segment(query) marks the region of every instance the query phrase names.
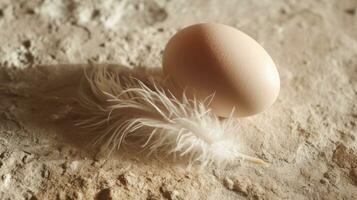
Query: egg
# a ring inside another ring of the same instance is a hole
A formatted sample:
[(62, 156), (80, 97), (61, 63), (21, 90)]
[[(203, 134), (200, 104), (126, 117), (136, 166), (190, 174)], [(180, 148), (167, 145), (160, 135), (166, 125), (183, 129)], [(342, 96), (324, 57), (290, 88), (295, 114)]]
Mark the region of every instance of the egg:
[(278, 71), (274, 62), (264, 48), (248, 35), (232, 27), (222, 24), (206, 23), (189, 26), (176, 33), (169, 41), (165, 48), (163, 56), (163, 70), (166, 75), (178, 85), (181, 86), (198, 99), (203, 100), (210, 95), (214, 94), (209, 106), (218, 116), (226, 117), (230, 115), (233, 109), (235, 117), (243, 117), (253, 115), (261, 112), (267, 109), (277, 99), (280, 88), (280, 80)]

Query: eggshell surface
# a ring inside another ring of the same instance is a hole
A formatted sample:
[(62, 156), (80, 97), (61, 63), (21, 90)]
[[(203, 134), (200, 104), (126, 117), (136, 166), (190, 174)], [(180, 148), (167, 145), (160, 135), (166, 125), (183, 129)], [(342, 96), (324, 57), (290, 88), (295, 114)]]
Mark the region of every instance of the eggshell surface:
[(210, 106), (217, 115), (227, 117), (235, 107), (234, 115), (240, 117), (253, 115), (263, 111), (273, 104), (278, 96), (280, 88), (280, 80), (278, 71), (272, 59), (266, 51), (253, 39), (244, 33), (232, 27), (221, 24), (206, 23), (193, 25), (183, 29), (174, 35), (168, 43), (164, 51), (163, 60), (163, 67), (164, 73), (170, 77), (173, 81), (186, 88), (195, 96), (201, 100), (214, 93), (214, 97)]

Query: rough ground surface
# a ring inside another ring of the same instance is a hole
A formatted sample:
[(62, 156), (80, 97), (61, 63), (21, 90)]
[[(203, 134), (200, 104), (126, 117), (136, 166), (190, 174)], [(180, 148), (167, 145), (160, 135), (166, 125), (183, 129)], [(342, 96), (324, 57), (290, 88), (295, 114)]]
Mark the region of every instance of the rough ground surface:
[[(327, 0), (309, 1), (287, 0), (233, 0), (227, 1), (213, 0), (175, 1), (171, 0), (127, 1), (104, 0), (100, 1), (60, 0), (0, 0), (0, 199), (207, 199), (357, 199), (357, 12), (357, 0)], [(281, 77), (281, 95), (272, 108), (259, 115), (241, 120), (240, 134), (244, 143), (249, 144), (253, 152), (247, 152), (262, 158), (271, 164), (265, 167), (245, 164), (227, 169), (209, 168), (201, 171), (171, 164), (153, 158), (149, 159), (121, 154), (107, 160), (102, 156), (96, 155), (97, 150), (86, 147), (88, 138), (79, 133), (68, 113), (72, 110), (71, 97), (75, 96), (82, 70), (90, 62), (120, 64), (129, 67), (160, 67), (162, 50), (166, 42), (172, 34), (184, 26), (199, 22), (220, 22), (234, 26), (249, 34), (263, 45), (276, 61)]]

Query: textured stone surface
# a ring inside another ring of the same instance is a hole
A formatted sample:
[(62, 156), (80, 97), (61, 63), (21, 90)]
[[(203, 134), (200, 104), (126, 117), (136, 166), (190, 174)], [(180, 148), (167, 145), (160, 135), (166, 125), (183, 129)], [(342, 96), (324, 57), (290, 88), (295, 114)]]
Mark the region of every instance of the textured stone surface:
[[(310, 1), (284, 0), (221, 1), (213, 0), (176, 1), (162, 0), (136, 1), (95, 0), (91, 1), (67, 0), (0, 0), (0, 199), (200, 199), (355, 199), (357, 192), (356, 182), (357, 152), (357, 0), (328, 0)], [(143, 67), (150, 68), (161, 67), (161, 55), (165, 44), (172, 34), (184, 26), (199, 22), (220, 22), (239, 28), (254, 38), (265, 47), (277, 64), (281, 79), (281, 92), (279, 98), (272, 108), (259, 115), (241, 120), (241, 128), (237, 134), (252, 151), (247, 153), (261, 157), (270, 163), (265, 167), (246, 164), (227, 169), (211, 168), (200, 171), (195, 169), (187, 170), (182, 167), (157, 160), (131, 156), (126, 153), (114, 155), (109, 160), (95, 154), (97, 150), (88, 147), (89, 138), (72, 125), (75, 120), (68, 115), (73, 107), (71, 98), (75, 96), (83, 66), (90, 62), (119, 64), (130, 67)]]

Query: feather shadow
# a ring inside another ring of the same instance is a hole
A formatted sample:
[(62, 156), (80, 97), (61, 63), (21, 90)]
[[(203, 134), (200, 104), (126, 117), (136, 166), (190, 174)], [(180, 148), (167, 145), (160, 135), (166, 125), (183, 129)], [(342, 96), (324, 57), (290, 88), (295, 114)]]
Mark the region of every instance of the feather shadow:
[(167, 89), (176, 87), (163, 76), (159, 68), (150, 69), (141, 67), (131, 69), (121, 65), (105, 64), (90, 65), (79, 64), (75, 65), (48, 65), (36, 66), (22, 70), (14, 69), (5, 73), (9, 80), (7, 84), (16, 84), (16, 91), (9, 91), (16, 94), (16, 98), (27, 110), (18, 115), (28, 126), (41, 127), (47, 130), (54, 130), (55, 134), (62, 136), (67, 143), (71, 144), (93, 156), (100, 155), (108, 156), (120, 149), (119, 154), (137, 158), (141, 161), (150, 163), (153, 155), (166, 162), (184, 163), (188, 161), (189, 166), (196, 164), (204, 167), (212, 164), (224, 166), (242, 160), (246, 160), (260, 164), (265, 162), (257, 158), (249, 156), (243, 153), (241, 142), (233, 137), (237, 127), (236, 120), (232, 117), (222, 121), (209, 110), (208, 105), (212, 96), (203, 101), (188, 97), (181, 89), (177, 91)]

